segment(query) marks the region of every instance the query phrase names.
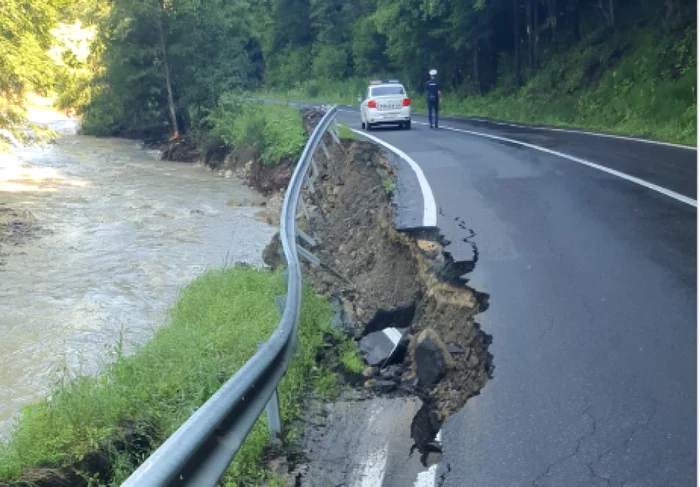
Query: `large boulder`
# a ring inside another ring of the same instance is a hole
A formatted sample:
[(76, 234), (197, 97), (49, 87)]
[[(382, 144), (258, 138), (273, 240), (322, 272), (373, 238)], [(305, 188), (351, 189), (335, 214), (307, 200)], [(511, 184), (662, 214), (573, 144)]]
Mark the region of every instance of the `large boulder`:
[(447, 371), (453, 364), (450, 353), (441, 339), (433, 329), (425, 329), (417, 336), (413, 356), (413, 361), (415, 365), (416, 373), (418, 380), (418, 387), (422, 389), (429, 389), (435, 386), (445, 375)]

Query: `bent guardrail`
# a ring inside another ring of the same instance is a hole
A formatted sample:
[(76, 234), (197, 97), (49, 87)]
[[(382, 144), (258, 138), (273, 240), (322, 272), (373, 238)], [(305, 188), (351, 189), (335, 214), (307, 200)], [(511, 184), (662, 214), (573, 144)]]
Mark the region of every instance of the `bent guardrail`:
[(155, 487), (176, 485), (199, 486), (213, 486), (220, 480), (256, 421), (265, 409), (267, 413), (269, 430), (274, 442), (280, 438), (281, 426), (276, 389), (287, 370), (294, 350), (300, 315), (302, 291), (302, 279), (299, 255), (314, 263), (318, 262), (309, 251), (299, 245), (298, 238), (313, 247), (313, 239), (297, 228), (297, 211), (301, 205), (303, 215), (309, 217), (301, 194), (305, 184), (312, 188), (318, 173), (313, 157), (319, 145), (328, 156), (323, 137), (328, 131), (336, 144), (340, 142), (336, 117), (337, 107), (333, 106), (328, 110), (311, 135), (295, 169), (286, 192), (281, 212), (280, 238), (287, 265), (287, 293), (278, 327), (248, 362), (213, 395), (121, 485), (128, 487)]

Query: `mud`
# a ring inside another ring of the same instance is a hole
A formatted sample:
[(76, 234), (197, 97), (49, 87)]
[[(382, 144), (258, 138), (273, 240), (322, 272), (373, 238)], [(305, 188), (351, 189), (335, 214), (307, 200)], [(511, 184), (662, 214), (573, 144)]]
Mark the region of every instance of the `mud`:
[(39, 235), (41, 228), (37, 223), (36, 217), (29, 211), (25, 209), (21, 210), (4, 206), (0, 206), (0, 268), (4, 265), (5, 247), (18, 247), (27, 243)]
[[(492, 358), (488, 351), (490, 340), (475, 321), (475, 316), (488, 307), (488, 296), (469, 288), (461, 276), (473, 269), (475, 262), (455, 262), (444, 249), (447, 242), (433, 230), (425, 230), (408, 234), (395, 231), (394, 212), (386, 179), (393, 178), (395, 170), (374, 145), (359, 141), (346, 142), (340, 147), (329, 142), (330, 159), (317, 152), (317, 161), (320, 177), (314, 192), (308, 191), (305, 196), (309, 209), (308, 231), (317, 239), (318, 245), (312, 252), (322, 261), (319, 267), (305, 266), (316, 291), (339, 299), (342, 304), (345, 329), (357, 338), (388, 327), (409, 327), (407, 349), (400, 374), (382, 369), (377, 377), (365, 383), (379, 393), (387, 390), (386, 381), (397, 381), (396, 394), (414, 394), (422, 400), (422, 407), (414, 419), (411, 429), (413, 439), (424, 458), (439, 449), (433, 439), (448, 416), (463, 407), (467, 400), (480, 392), (493, 371)], [(428, 386), (417, 383), (415, 340), (424, 329), (439, 338), (452, 357), (442, 379), (435, 385)]]
[[(161, 160), (180, 162), (197, 162), (202, 156), (202, 152), (197, 141), (195, 139), (188, 137), (182, 137), (173, 139), (160, 147), (161, 153)], [(148, 139), (143, 142), (148, 145)]]

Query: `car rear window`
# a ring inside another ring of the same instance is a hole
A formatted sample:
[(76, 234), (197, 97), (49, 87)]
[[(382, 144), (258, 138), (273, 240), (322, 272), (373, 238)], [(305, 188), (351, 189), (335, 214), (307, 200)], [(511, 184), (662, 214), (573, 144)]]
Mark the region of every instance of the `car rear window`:
[(404, 87), (397, 85), (395, 86), (384, 86), (376, 87), (372, 88), (372, 96), (400, 95), (405, 95)]

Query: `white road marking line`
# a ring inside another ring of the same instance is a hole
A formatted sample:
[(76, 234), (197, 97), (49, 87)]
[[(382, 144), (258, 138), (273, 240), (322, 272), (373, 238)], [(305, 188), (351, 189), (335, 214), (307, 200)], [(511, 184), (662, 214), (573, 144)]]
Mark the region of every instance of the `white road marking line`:
[(419, 183), (423, 198), (423, 227), (435, 227), (437, 224), (437, 207), (432, 190), (420, 166), (410, 157), (404, 152), (379, 138), (361, 131), (350, 128), (354, 133), (363, 137), (367, 138), (393, 152), (406, 161), (415, 173)]
[(430, 466), (429, 469), (418, 473), (418, 475), (414, 483), (414, 487), (432, 487), (436, 484), (437, 470), (437, 464)]
[(397, 329), (393, 328), (386, 328), (382, 330), (383, 332), (396, 347), (400, 341), (402, 336), (401, 334)]
[[(543, 147), (509, 138), (446, 126), (442, 126), (442, 130), (448, 130), (515, 144), (562, 158), (596, 169), (652, 190), (686, 204), (691, 206), (697, 208), (697, 201), (684, 195), (633, 176), (595, 163), (590, 161), (557, 151)], [(428, 125), (426, 122), (412, 122), (421, 125)], [(356, 133), (367, 136), (368, 135), (353, 129)], [(368, 136), (374, 140), (380, 140), (375, 137)]]
[(506, 126), (530, 130), (534, 130), (558, 132), (579, 134), (624, 140), (628, 141), (659, 145), (697, 151), (696, 147), (673, 143), (667, 142), (650, 140), (628, 136), (592, 132), (583, 130), (562, 128), (529, 126), (506, 122), (500, 122), (476, 118), (465, 119), (465, 121), (471, 120), (482, 123), (489, 123), (502, 126)]
[(569, 160), (593, 168), (647, 188), (691, 206), (697, 207), (697, 201), (693, 199), (657, 185), (627, 174), (577, 157), (536, 145), (498, 136), (451, 127), (443, 126), (442, 130), (448, 130), (510, 143), (515, 144)]
[[(414, 487), (434, 487), (437, 483), (437, 474), (438, 464), (434, 464), (427, 470), (418, 473), (417, 477), (414, 483)], [(441, 445), (442, 435), (442, 429), (440, 429), (436, 436), (436, 441)]]
[[(500, 122), (472, 117), (474, 118), (465, 118), (464, 122), (474, 121), (480, 123), (490, 123), (495, 125), (512, 127), (530, 130), (536, 130), (578, 134), (623, 140), (643, 143), (655, 145), (659, 145), (689, 150), (697, 150), (697, 147), (667, 142), (650, 140), (628, 136), (600, 133), (592, 132), (583, 130), (551, 127), (542, 127), (523, 125), (507, 122)], [(355, 111), (344, 109), (338, 110), (347, 113), (357, 113)], [(426, 123), (413, 121), (422, 125), (429, 125)]]
[[(358, 465), (350, 475), (348, 484), (354, 487), (381, 487), (383, 483), (388, 457), (388, 441), (383, 441), (378, 445), (374, 445), (370, 440), (371, 453), (367, 455), (365, 460)], [(369, 421), (368, 429), (373, 430), (372, 426), (377, 420), (378, 411), (376, 409), (372, 411)]]

